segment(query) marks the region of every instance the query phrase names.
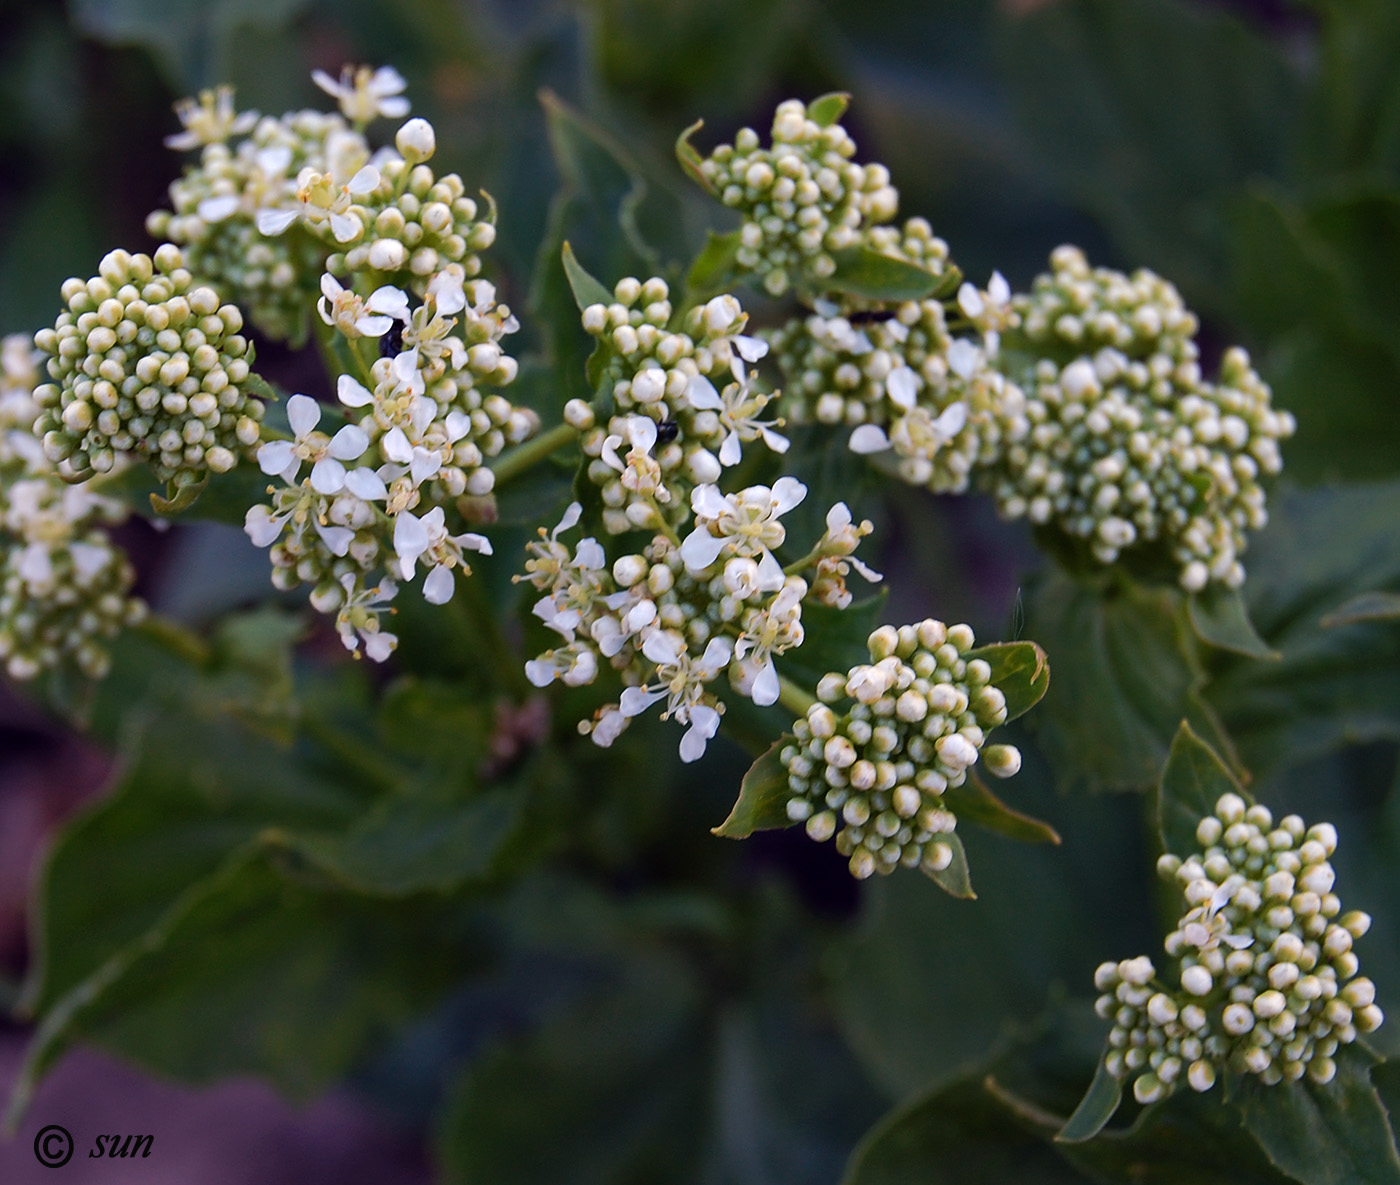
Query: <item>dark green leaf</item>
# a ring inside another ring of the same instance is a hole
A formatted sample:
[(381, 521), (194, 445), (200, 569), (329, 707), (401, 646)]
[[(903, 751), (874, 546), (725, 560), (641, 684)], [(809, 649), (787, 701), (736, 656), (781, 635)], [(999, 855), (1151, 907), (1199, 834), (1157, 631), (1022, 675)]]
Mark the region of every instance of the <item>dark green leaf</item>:
[(1400, 1159), (1386, 1111), (1369, 1078), (1374, 1055), (1349, 1045), (1336, 1053), (1337, 1074), (1326, 1087), (1307, 1081), (1267, 1086), (1248, 1075), (1233, 1075), (1230, 1081), (1231, 1099), (1240, 1107), (1244, 1125), (1276, 1165), (1305, 1185), (1394, 1185), (1400, 1181)]
[(938, 871), (932, 871), (921, 865), (921, 870), (942, 889), (953, 897), (971, 900), (977, 896), (972, 887), (966, 853), (960, 837), (955, 833), (947, 833), (940, 836), (937, 841), (948, 845), (952, 852), (952, 862), (945, 868)]
[(563, 266), (576, 302), (580, 311), (592, 305), (599, 304), (607, 305), (613, 302), (613, 294), (589, 273), (577, 260), (569, 243), (565, 241), (562, 248), (561, 255)]
[(727, 838), (746, 838), (756, 831), (791, 827), (793, 822), (786, 813), (786, 803), (791, 796), (787, 773), (778, 756), (784, 745), (792, 743), (793, 737), (784, 736), (772, 745), (753, 765), (743, 779), (738, 797), (730, 814), (712, 833)]
[(1100, 1132), (1116, 1112), (1122, 1097), (1122, 1083), (1108, 1072), (1104, 1064), (1100, 1062), (1093, 1079), (1082, 1100), (1056, 1137), (1058, 1142), (1075, 1143), (1090, 1140)]
[(971, 651), (965, 656), (968, 660), (979, 659), (988, 662), (992, 669), (991, 681), (1006, 697), (1008, 721), (1016, 719), (1040, 701), (1048, 689), (1050, 680), (1050, 665), (1044, 650), (1034, 642), (1027, 641), (987, 645)]
[(840, 293), (869, 300), (888, 301), (920, 300), (929, 296), (944, 278), (913, 263), (885, 255), (866, 247), (854, 247), (832, 252), (837, 267), (833, 274), (821, 281), (824, 291)]
[(1156, 816), (1159, 837), (1164, 851), (1184, 857), (1198, 848), (1197, 827), (1202, 817), (1214, 813), (1219, 797), (1231, 792), (1249, 798), (1216, 752), (1195, 734), (1184, 720), (1174, 740), (1158, 787)]
[(1395, 621), (1400, 619), (1400, 594), (1379, 591), (1362, 594), (1353, 598), (1333, 612), (1322, 618), (1321, 623), (1324, 628), (1334, 628), (1366, 622), (1379, 621)]
[(712, 230), (707, 233), (706, 246), (693, 262), (688, 273), (686, 287), (688, 301), (695, 303), (726, 290), (732, 285), (737, 251), (741, 243), (740, 231), (718, 234)]
[(1060, 844), (1060, 836), (1049, 824), (1013, 809), (999, 799), (975, 773), (970, 773), (961, 787), (948, 787), (943, 796), (943, 802), (961, 822), (970, 822), (1020, 842)]
[(1190, 594), (1187, 599), (1189, 620), (1198, 637), (1210, 645), (1254, 658), (1276, 660), (1279, 656), (1258, 634), (1249, 618), (1247, 606), (1241, 591), (1213, 585), (1204, 591)]
[(807, 104), (807, 116), (822, 127), (827, 127), (839, 122), (849, 105), (851, 96), (844, 92), (832, 92), (819, 97)]

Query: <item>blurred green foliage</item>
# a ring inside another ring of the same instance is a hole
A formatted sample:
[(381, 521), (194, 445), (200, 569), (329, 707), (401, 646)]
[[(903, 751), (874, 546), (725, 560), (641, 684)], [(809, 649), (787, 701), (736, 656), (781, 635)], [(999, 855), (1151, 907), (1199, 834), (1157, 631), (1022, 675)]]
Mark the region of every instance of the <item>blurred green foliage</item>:
[[(449, 608), (400, 614), (402, 674), (385, 687), (303, 645), (301, 620), (271, 608), (231, 617), (206, 641), (176, 634), (130, 637), (88, 711), (91, 730), (124, 756), (118, 785), (66, 828), (47, 863), (23, 1011), (39, 1022), (17, 1101), (70, 1042), (87, 1039), (190, 1082), (254, 1071), (297, 1096), (349, 1078), (431, 1134), (446, 1182), (835, 1182), (945, 1181), (1396, 1181), (1400, 1162), (1359, 1058), (1336, 1090), (1239, 1101), (1180, 1094), (1083, 1145), (1051, 1142), (1092, 1075), (1104, 1031), (1086, 1010), (1095, 963), (1157, 948), (1152, 796), (1182, 719), (1213, 744), (1264, 802), (1339, 824), (1341, 892), (1377, 920), (1361, 951), (1388, 1011), (1400, 1017), (1400, 623), (1400, 145), (1400, 7), (1389, 0), (1320, 0), (1288, 7), (1161, 0), (867, 0), (596, 0), (572, 4), (357, 0), (15, 0), (1, 42), (0, 329), (29, 330), (52, 318), (59, 284), (118, 243), (135, 249), (178, 161), (160, 145), (177, 95), (229, 80), (243, 105), (274, 112), (315, 101), (309, 69), (392, 62), (437, 130), (442, 161), (499, 201), (501, 238), (490, 256), (531, 348), (518, 388), (550, 423), (569, 396), (587, 392), (586, 345), (558, 254), (565, 239), (601, 278), (639, 269), (679, 278), (725, 216), (674, 167), (675, 134), (703, 116), (702, 143), (767, 120), (775, 100), (845, 89), (862, 157), (889, 164), (908, 213), (926, 214), (974, 280), (999, 267), (1021, 288), (1067, 237), (1104, 264), (1160, 270), (1205, 317), (1208, 343), (1242, 340), (1299, 424), (1271, 525), (1251, 548), (1244, 604), (1192, 604), (1174, 588), (1060, 567), (1037, 559), (1028, 534), (996, 524), (984, 504), (887, 490), (842, 451), (811, 449), (805, 479), (875, 516), (892, 578), (881, 620), (969, 619), (984, 639), (1033, 637), (1051, 656), (1050, 692), (1016, 734), (1027, 755), (1009, 805), (1053, 825), (1064, 846), (1022, 846), (979, 830), (968, 836), (978, 900), (954, 900), (912, 873), (854, 891), (839, 860), (786, 833), (735, 843), (713, 837), (750, 760), (731, 743), (684, 770), (645, 722), (606, 752), (570, 733), (593, 693), (566, 692), (543, 739), (501, 760), (487, 752), (493, 723), (524, 700), (514, 619), (503, 638), (487, 603), (520, 603), (508, 579), (520, 542), (568, 498), (568, 473), (549, 468), (504, 499), (498, 555)], [(819, 672), (859, 656), (860, 628), (816, 628), (803, 658)], [(762, 747), (788, 720), (757, 710), (731, 718)], [(267, 375), (290, 388), (305, 376), (297, 359), (267, 352)], [(1376, 1035), (1382, 1053), (1400, 1048), (1393, 1024)], [(1393, 1065), (1375, 1077), (1393, 1099)]]

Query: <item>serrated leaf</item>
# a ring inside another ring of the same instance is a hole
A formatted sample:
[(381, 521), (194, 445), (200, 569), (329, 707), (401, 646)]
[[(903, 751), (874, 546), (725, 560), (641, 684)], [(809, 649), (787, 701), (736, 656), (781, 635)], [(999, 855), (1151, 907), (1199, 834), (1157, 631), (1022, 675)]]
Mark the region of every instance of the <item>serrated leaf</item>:
[(948, 844), (952, 852), (952, 861), (945, 869), (935, 871), (921, 864), (920, 869), (930, 879), (951, 896), (969, 900), (975, 899), (977, 895), (972, 887), (966, 853), (960, 837), (954, 832), (940, 834), (933, 842)]
[(1198, 847), (1196, 832), (1201, 818), (1214, 813), (1219, 797), (1230, 792), (1251, 800), (1213, 749), (1194, 733), (1184, 720), (1174, 741), (1158, 787), (1156, 816), (1159, 837), (1164, 851), (1184, 857)]
[(1061, 837), (1051, 825), (1015, 810), (1000, 800), (975, 773), (970, 772), (964, 784), (959, 787), (948, 786), (942, 797), (943, 803), (961, 822), (972, 823), (1019, 842), (1061, 844)]
[(832, 274), (820, 281), (824, 291), (844, 294), (869, 300), (894, 301), (920, 300), (929, 296), (942, 282), (943, 277), (908, 261), (895, 258), (865, 247), (854, 247), (832, 252), (836, 267)]
[(1322, 618), (1321, 625), (1328, 629), (1366, 622), (1400, 620), (1400, 594), (1390, 592), (1379, 591), (1362, 594), (1349, 600), (1336, 610)]
[(851, 98), (850, 94), (843, 92), (832, 92), (820, 96), (807, 105), (807, 116), (821, 127), (828, 127), (838, 122), (848, 108)]
[(1102, 1130), (1117, 1110), (1122, 1098), (1122, 1084), (1109, 1073), (1105, 1065), (1101, 1061), (1092, 1081), (1079, 1105), (1055, 1137), (1057, 1142), (1074, 1143), (1090, 1140)]
[(741, 232), (736, 230), (722, 235), (709, 229), (705, 247), (693, 262), (688, 273), (686, 287), (688, 301), (695, 303), (727, 290), (732, 283), (737, 251), (741, 243)]
[(793, 742), (792, 736), (783, 736), (757, 759), (743, 778), (738, 798), (728, 817), (717, 827), (711, 829), (714, 835), (742, 840), (757, 831), (791, 827), (793, 822), (786, 813), (786, 804), (791, 795), (787, 772), (778, 756), (782, 747)]
[(593, 305), (600, 304), (607, 305), (613, 302), (613, 293), (587, 271), (578, 261), (569, 242), (564, 241), (561, 251), (561, 258), (566, 276), (580, 312)]
[(1275, 660), (1281, 657), (1258, 634), (1249, 618), (1247, 605), (1241, 591), (1213, 584), (1208, 589), (1190, 594), (1187, 599), (1189, 620), (1197, 636), (1209, 645), (1253, 658)]
[(690, 138), (704, 126), (704, 119), (699, 119), (685, 129), (677, 138), (675, 144), (675, 155), (684, 172), (711, 195), (717, 196), (713, 184), (701, 168), (703, 158), (690, 142)]
[(1305, 1185), (1396, 1185), (1400, 1180), (1400, 1161), (1387, 1112), (1369, 1078), (1374, 1056), (1352, 1045), (1341, 1048), (1334, 1058), (1338, 1069), (1332, 1082), (1322, 1087), (1308, 1080), (1268, 1086), (1249, 1075), (1231, 1075), (1230, 1098), (1240, 1109), (1243, 1124), (1276, 1165)]
[(1035, 642), (1025, 641), (986, 645), (965, 654), (967, 660), (980, 659), (988, 663), (992, 668), (991, 681), (1006, 697), (1008, 721), (1018, 718), (1041, 700), (1050, 685), (1050, 665), (1045, 651)]

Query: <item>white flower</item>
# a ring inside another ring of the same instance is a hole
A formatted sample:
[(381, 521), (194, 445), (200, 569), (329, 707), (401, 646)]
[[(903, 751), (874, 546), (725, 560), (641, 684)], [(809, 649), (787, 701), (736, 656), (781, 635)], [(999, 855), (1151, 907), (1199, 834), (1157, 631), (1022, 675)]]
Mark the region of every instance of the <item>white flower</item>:
[(966, 402), (959, 401), (950, 405), (935, 418), (925, 408), (915, 407), (894, 422), (892, 435), (877, 425), (865, 424), (854, 429), (848, 443), (850, 450), (858, 454), (870, 454), (894, 448), (900, 455), (931, 457), (960, 433), (967, 422), (968, 410)]
[(573, 645), (557, 650), (552, 650), (538, 658), (525, 663), (525, 674), (533, 686), (545, 688), (557, 678), (569, 686), (581, 686), (591, 683), (597, 675), (597, 660), (593, 651), (584, 645)]
[(380, 629), (380, 615), (384, 608), (397, 595), (397, 586), (393, 580), (386, 577), (375, 587), (367, 589), (358, 587), (358, 574), (347, 573), (339, 579), (346, 592), (345, 599), (337, 613), (336, 628), (344, 646), (358, 657), (358, 649), (360, 638), (365, 642), (365, 652), (372, 661), (383, 662), (395, 648), (398, 640), (396, 635)]
[(656, 629), (647, 635), (642, 644), (643, 654), (657, 666), (657, 682), (649, 686), (626, 688), (621, 697), (619, 707), (622, 717), (635, 717), (662, 698), (668, 701), (662, 719), (672, 718), (690, 725), (680, 744), (680, 755), (685, 762), (697, 760), (718, 728), (720, 713), (715, 707), (702, 701), (705, 685), (721, 673), (733, 657), (733, 642), (725, 637), (712, 637), (699, 661), (692, 659), (679, 635), (667, 630)]
[(245, 133), (257, 123), (258, 115), (253, 111), (235, 113), (233, 102), (233, 87), (225, 85), (211, 90), (201, 90), (198, 101), (186, 97), (175, 103), (175, 110), (184, 128), (182, 132), (165, 138), (165, 146), (178, 151), (188, 151), (208, 144), (226, 141), (230, 136)]
[(337, 100), (344, 116), (353, 123), (363, 125), (378, 117), (399, 118), (407, 114), (410, 109), (409, 101), (400, 94), (406, 87), (405, 79), (392, 67), (386, 66), (373, 70), (366, 66), (343, 66), (339, 82), (320, 69), (313, 71), (312, 77), (317, 86)]
[(752, 671), (752, 679), (747, 686), (747, 692), (757, 705), (767, 706), (777, 702), (780, 692), (779, 678), (772, 657), (800, 644), (805, 634), (801, 622), (801, 602), (807, 591), (806, 581), (791, 577), (768, 607), (753, 614), (747, 622), (745, 630), (735, 645), (734, 656)]
[(890, 400), (902, 409), (907, 411), (916, 405), (918, 390), (918, 378), (913, 369), (906, 365), (900, 365), (891, 370), (885, 381), (886, 392)]
[(680, 555), (692, 573), (702, 572), (713, 564), (726, 549), (736, 555), (756, 557), (759, 565), (759, 589), (772, 592), (782, 587), (784, 575), (771, 550), (785, 542), (785, 530), (777, 518), (801, 502), (808, 492), (806, 486), (795, 478), (784, 475), (772, 486), (752, 486), (734, 495), (723, 495), (715, 485), (698, 485), (692, 493), (692, 508), (695, 514), (695, 528), (681, 544)]
[(460, 566), (467, 572), (471, 571), (461, 555), (465, 549), (489, 555), (492, 551), (489, 540), (479, 534), (469, 533), (453, 536), (447, 534), (444, 509), (439, 505), (420, 518), (405, 510), (396, 516), (393, 540), (401, 576), (406, 582), (412, 579), (416, 561), (426, 555), (433, 564), (424, 582), (424, 599), (433, 604), (441, 604), (451, 599), (455, 588), (452, 573), (454, 567)]
[(719, 460), (724, 467), (738, 464), (742, 456), (742, 443), (761, 438), (772, 451), (780, 454), (786, 452), (790, 443), (787, 438), (771, 430), (768, 425), (779, 421), (761, 421), (756, 418), (771, 399), (769, 395), (752, 391), (748, 380), (740, 377), (740, 381), (726, 385), (722, 394), (717, 391), (709, 379), (697, 374), (688, 381), (687, 398), (693, 409), (716, 411), (726, 435), (719, 451)]
[(336, 557), (346, 556), (356, 533), (348, 527), (329, 525), (326, 499), (307, 484), (278, 489), (273, 495), (273, 505), (255, 504), (246, 512), (244, 530), (256, 547), (268, 547), (276, 542), (290, 522), (294, 542), (299, 544), (309, 523), (327, 550)]
[(331, 439), (315, 429), (321, 417), (321, 409), (313, 399), (297, 393), (288, 400), (287, 409), (289, 422), (295, 434), (294, 441), (269, 441), (260, 446), (257, 457), (261, 470), (268, 475), (279, 475), (290, 484), (295, 483), (302, 461), (310, 461), (313, 466), (309, 483), (318, 493), (329, 495), (348, 488), (362, 498), (382, 497), (382, 485), (369, 470), (355, 470), (364, 477), (351, 477), (341, 462), (359, 458), (368, 447), (368, 435), (356, 425), (345, 425)]
[(324, 273), (320, 283), (322, 294), (316, 305), (323, 323), (339, 328), (348, 338), (380, 337), (389, 331), (395, 320), (407, 322), (409, 315), (407, 294), (393, 286), (381, 286), (364, 300), (352, 290), (343, 288), (331, 273)]
[(660, 502), (670, 501), (670, 491), (663, 485), (660, 466), (650, 453), (657, 440), (657, 427), (655, 422), (646, 416), (627, 416), (624, 426), (631, 446), (624, 462), (615, 449), (624, 442), (621, 436), (614, 434), (605, 437), (601, 454), (602, 460), (621, 474), (620, 480), (623, 487), (645, 497), (653, 497)]
[(363, 233), (364, 227), (360, 219), (349, 214), (355, 198), (369, 195), (379, 186), (381, 178), (378, 169), (370, 164), (359, 169), (345, 184), (338, 184), (334, 173), (321, 173), (309, 168), (303, 169), (297, 178), (296, 205), (291, 207), (271, 207), (259, 209), (255, 220), (259, 232), (266, 236), (280, 235), (300, 218), (313, 227), (327, 220), (338, 243), (351, 243)]

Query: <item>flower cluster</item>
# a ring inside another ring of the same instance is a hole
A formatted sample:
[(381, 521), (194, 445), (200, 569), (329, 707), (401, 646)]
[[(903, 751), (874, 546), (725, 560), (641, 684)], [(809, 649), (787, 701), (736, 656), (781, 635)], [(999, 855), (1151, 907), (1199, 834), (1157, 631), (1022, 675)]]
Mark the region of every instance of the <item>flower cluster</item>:
[[(974, 632), (965, 624), (950, 626), (930, 618), (915, 625), (881, 627), (869, 637), (870, 663), (826, 675), (817, 686), (818, 700), (793, 727), (794, 740), (778, 754), (788, 777), (787, 815), (818, 842), (833, 838), (856, 878), (891, 873), (898, 865), (940, 872), (951, 864), (955, 852), (945, 837), (954, 831), (958, 819), (942, 800), (946, 789), (963, 785), (977, 760), (995, 777), (1011, 777), (1021, 768), (1020, 752), (1010, 745), (985, 745), (987, 733), (1007, 719), (1006, 697), (992, 682), (991, 665), (973, 654)], [(839, 712), (832, 706), (854, 701)]]
[(138, 622), (145, 614), (145, 604), (129, 596), (135, 573), (123, 553), (113, 545), (102, 527), (124, 518), (122, 506), (83, 487), (65, 484), (31, 432), (41, 409), (33, 394), (38, 381), (37, 355), (26, 336), (6, 337), (0, 357), (0, 658), (11, 678), (27, 680), (71, 660), (83, 674), (95, 678), (106, 672), (109, 660), (104, 643), (124, 627)]
[(1220, 1070), (1257, 1075), (1266, 1084), (1297, 1081), (1305, 1075), (1323, 1085), (1335, 1076), (1335, 1050), (1383, 1023), (1372, 982), (1361, 975), (1353, 944), (1370, 926), (1369, 916), (1357, 910), (1342, 915), (1330, 861), (1338, 838), (1330, 823), (1308, 827), (1294, 814), (1275, 822), (1267, 808), (1227, 793), (1198, 825), (1196, 836), (1203, 850), (1184, 859), (1168, 853), (1159, 860), (1159, 872), (1180, 887), (1187, 909), (1165, 941), (1166, 956), (1179, 961), (1176, 983), (1161, 978), (1147, 956), (1101, 965), (1095, 975), (1098, 1015), (1114, 1020), (1104, 1066), (1119, 1080), (1134, 1078), (1134, 1094), (1143, 1104), (1167, 1096), (1182, 1077), (1197, 1091), (1210, 1090)]
[(614, 287), (614, 303), (589, 305), (582, 313), (583, 326), (604, 349), (603, 380), (610, 383), (615, 411), (606, 426), (594, 424), (591, 410), (580, 402), (565, 413), (583, 431), (582, 448), (589, 461), (587, 476), (602, 489), (604, 528), (610, 535), (684, 520), (690, 491), (697, 485), (717, 483), (724, 468), (738, 464), (744, 444), (759, 441), (776, 453), (786, 452), (788, 441), (774, 429), (781, 421), (763, 415), (773, 396), (756, 388), (755, 372), (746, 369), (769, 352), (766, 342), (743, 333), (747, 319), (735, 297), (723, 294), (689, 311), (675, 328), (666, 281), (626, 277)]
[(147, 461), (158, 479), (180, 485), (197, 484), (209, 471), (224, 472), (235, 466), (240, 449), (257, 441), (264, 405), (246, 391), (252, 349), (242, 333), (242, 314), (209, 287), (195, 282), (178, 248), (166, 243), (151, 256), (116, 250), (103, 257), (96, 278), (66, 280), (61, 291), (67, 306), (52, 329), (41, 330), (33, 340), (46, 359), (50, 382), (37, 386), (34, 396), (42, 409), (35, 426), (47, 458), (74, 479), (110, 472), (126, 459)]
[(1197, 591), (1212, 582), (1238, 588), (1245, 576), (1239, 557), (1246, 545), (1246, 531), (1263, 527), (1267, 516), (1260, 478), (1281, 470), (1278, 442), (1294, 433), (1293, 416), (1272, 410), (1270, 392), (1240, 348), (1226, 351), (1217, 383), (1202, 378), (1193, 337), (1197, 322), (1173, 287), (1148, 271), (1130, 277), (1105, 269), (1090, 269), (1080, 250), (1063, 246), (1052, 255), (1053, 274), (1038, 277), (1031, 294), (1016, 299), (1024, 343), (1038, 358), (1022, 377), (1030, 434), (1007, 449), (989, 484), (1002, 514), (1054, 525), (1088, 542), (1096, 560), (1110, 564), (1127, 548), (1160, 540), (1168, 546), (1183, 588)]
[[(837, 268), (833, 253), (861, 245), (867, 234), (896, 217), (899, 197), (883, 164), (855, 164), (856, 144), (839, 122), (821, 122), (801, 101), (789, 100), (778, 106), (772, 126), (771, 147), (762, 148), (759, 135), (751, 128), (740, 129), (733, 144), (721, 144), (699, 164), (700, 173), (723, 203), (740, 211), (744, 219), (736, 263), (776, 297), (794, 287), (819, 291)], [(899, 252), (940, 273), (947, 250), (927, 232), (926, 222), (900, 232), (889, 226), (880, 237), (876, 249)]]
[(893, 452), (896, 472), (904, 481), (940, 492), (964, 493), (974, 470), (998, 462), (1007, 444), (1022, 439), (1029, 430), (1021, 389), (993, 366), (987, 347), (949, 334), (944, 305), (935, 299), (902, 302), (881, 311), (828, 316), (816, 313), (791, 321), (769, 337), (785, 380), (784, 412), (793, 420), (854, 427), (849, 444), (856, 453)]
[[(693, 530), (680, 542), (660, 533), (639, 553), (621, 555), (609, 565), (603, 546), (594, 538), (584, 538), (571, 547), (558, 537), (578, 524), (582, 508), (574, 502), (554, 531), (531, 544), (524, 578), (543, 594), (533, 610), (566, 643), (540, 655), (525, 666), (530, 681), (541, 688), (557, 679), (573, 687), (592, 683), (605, 664), (613, 668), (626, 686), (619, 700), (601, 709), (580, 727), (599, 745), (609, 746), (636, 715), (664, 700), (663, 716), (689, 726), (679, 749), (684, 760), (696, 760), (718, 728), (724, 706), (709, 686), (724, 673), (735, 691), (762, 706), (777, 703), (782, 685), (773, 659), (803, 643), (802, 606), (806, 601), (843, 606), (851, 601), (843, 579), (853, 565), (868, 579), (880, 579), (852, 555), (870, 524), (854, 525), (844, 503), (830, 509), (826, 533), (805, 559), (785, 570), (773, 554), (787, 538), (780, 517), (803, 500), (807, 488), (792, 477), (782, 477), (771, 487), (757, 485), (727, 496), (708, 483), (692, 491)], [(817, 569), (811, 584), (794, 570)]]

